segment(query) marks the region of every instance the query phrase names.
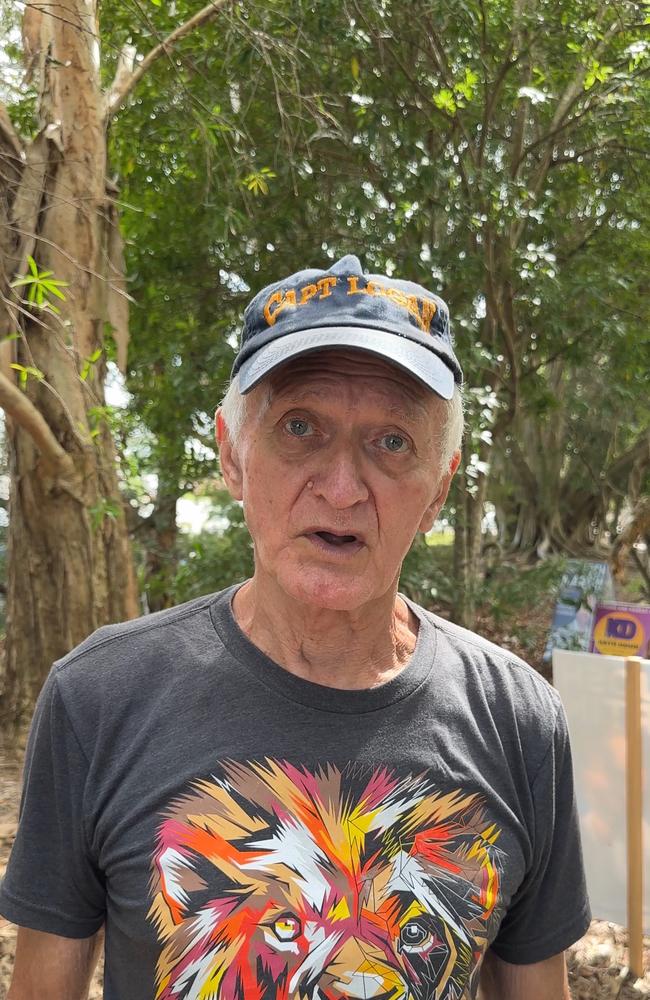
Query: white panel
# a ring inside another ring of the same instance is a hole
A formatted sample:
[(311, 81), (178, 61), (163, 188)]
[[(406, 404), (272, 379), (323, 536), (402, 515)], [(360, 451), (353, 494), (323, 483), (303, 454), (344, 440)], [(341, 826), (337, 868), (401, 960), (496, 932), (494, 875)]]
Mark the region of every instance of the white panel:
[[(553, 676), (568, 718), (588, 889), (593, 916), (625, 926), (627, 922), (626, 808), (625, 803), (625, 658), (553, 650)], [(642, 661), (641, 674), (642, 723), (644, 779), (644, 934), (650, 934), (650, 766), (650, 660)]]

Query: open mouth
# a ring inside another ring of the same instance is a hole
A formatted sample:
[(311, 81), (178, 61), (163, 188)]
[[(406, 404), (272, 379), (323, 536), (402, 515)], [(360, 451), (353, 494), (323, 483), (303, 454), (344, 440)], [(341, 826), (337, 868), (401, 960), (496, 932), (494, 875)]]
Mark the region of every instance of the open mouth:
[(324, 530), (319, 530), (306, 533), (306, 537), (310, 539), (321, 551), (325, 551), (341, 553), (354, 553), (360, 550), (363, 546), (363, 542), (359, 536), (352, 534), (337, 533)]
[(349, 534), (339, 535), (325, 531), (320, 531), (315, 533), (319, 537), (329, 544), (331, 545), (340, 546), (356, 542), (358, 540), (356, 535)]

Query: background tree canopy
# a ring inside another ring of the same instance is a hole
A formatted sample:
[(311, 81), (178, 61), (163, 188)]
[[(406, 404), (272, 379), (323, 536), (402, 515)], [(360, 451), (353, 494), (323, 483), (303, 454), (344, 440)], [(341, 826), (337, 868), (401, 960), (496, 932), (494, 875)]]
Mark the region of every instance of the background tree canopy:
[[(356, 252), (368, 270), (409, 277), (440, 293), (450, 304), (457, 346), (466, 374), (467, 429), (462, 464), (447, 511), (446, 546), (417, 542), (404, 570), (404, 587), (471, 626), (488, 592), (503, 594), (512, 566), (530, 565), (546, 589), (550, 578), (534, 564), (553, 555), (607, 556), (626, 518), (650, 491), (648, 280), (649, 47), (639, 4), (527, 0), (468, 2), (217, 2), (205, 12), (188, 0), (123, 0), (98, 6), (96, 22), (82, 25), (100, 51), (98, 90), (105, 104), (108, 135), (103, 216), (124, 241), (124, 279), (118, 254), (105, 251), (111, 265), (103, 280), (131, 297), (96, 315), (92, 354), (71, 343), (76, 379), (93, 384), (95, 395), (80, 418), (95, 442), (115, 443), (129, 536), (135, 547), (141, 593), (152, 610), (219, 587), (250, 572), (252, 553), (239, 508), (223, 495), (212, 440), (212, 416), (227, 382), (244, 304), (262, 286), (280, 275)], [(52, 354), (28, 371), (35, 346), (54, 333), (33, 324), (28, 258), (70, 281), (48, 248), (59, 236), (39, 228), (29, 247), (18, 231), (25, 173), (19, 157), (48, 135), (47, 94), (65, 80), (67, 35), (43, 54), (43, 23), (55, 16), (45, 3), (18, 8), (3, 1), (6, 114), (0, 119), (0, 161), (5, 187), (4, 214), (14, 242), (4, 245), (7, 348), (11, 348), (10, 374), (67, 447), (59, 416), (47, 410), (47, 380), (66, 398)], [(196, 537), (178, 533), (178, 501), (189, 492), (211, 506), (213, 528)], [(115, 497), (105, 484), (82, 503), (90, 527), (120, 520)], [(103, 384), (126, 347), (126, 406), (106, 404)], [(111, 614), (110, 601), (80, 626), (84, 634)], [(63, 316), (80, 292), (61, 285)], [(28, 571), (13, 550), (10, 575)], [(650, 593), (647, 566), (637, 551), (635, 557)], [(65, 127), (58, 158), (69, 155)], [(531, 574), (518, 577), (521, 587), (532, 586)]]

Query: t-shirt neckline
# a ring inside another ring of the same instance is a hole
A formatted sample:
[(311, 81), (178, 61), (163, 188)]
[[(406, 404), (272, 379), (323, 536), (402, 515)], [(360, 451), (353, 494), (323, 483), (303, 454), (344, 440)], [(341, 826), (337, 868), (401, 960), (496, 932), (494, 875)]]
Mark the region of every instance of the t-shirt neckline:
[(418, 619), (419, 627), (415, 648), (408, 662), (398, 675), (376, 687), (361, 689), (341, 689), (318, 684), (294, 674), (275, 662), (251, 642), (236, 621), (232, 606), (234, 595), (242, 584), (236, 584), (221, 592), (210, 606), (211, 619), (215, 629), (226, 649), (251, 673), (263, 684), (289, 700), (319, 711), (347, 714), (360, 714), (384, 708), (397, 702), (408, 696), (425, 681), (434, 665), (437, 635), (433, 623), (424, 616), (421, 609), (402, 594), (399, 594)]

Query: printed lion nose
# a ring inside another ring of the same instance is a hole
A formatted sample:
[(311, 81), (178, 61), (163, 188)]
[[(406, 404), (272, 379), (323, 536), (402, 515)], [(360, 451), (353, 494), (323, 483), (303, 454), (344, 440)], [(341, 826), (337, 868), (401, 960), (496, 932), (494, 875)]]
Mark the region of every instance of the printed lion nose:
[(387, 963), (384, 954), (371, 947), (365, 942), (352, 938), (346, 941), (325, 970), (325, 977), (330, 983), (325, 995), (332, 1000), (407, 1000), (408, 994), (407, 984), (397, 969)]
[[(362, 1000), (366, 1000), (367, 995), (368, 1000), (406, 1000), (406, 993), (403, 991), (396, 993), (393, 989), (379, 994), (368, 994), (364, 996)], [(360, 1000), (361, 995), (357, 993), (346, 993), (340, 995), (340, 1000)]]

